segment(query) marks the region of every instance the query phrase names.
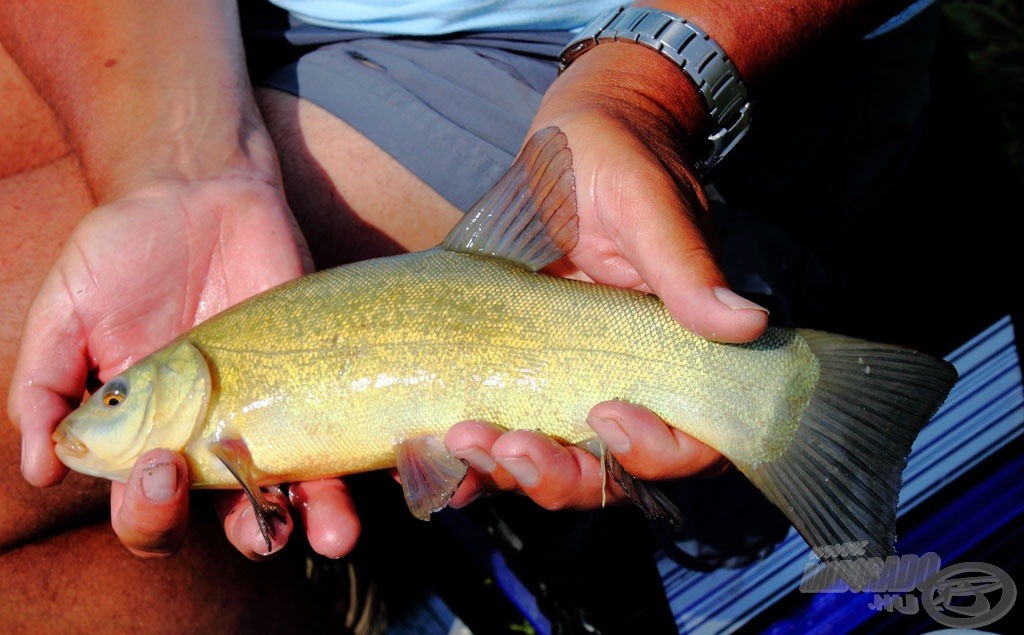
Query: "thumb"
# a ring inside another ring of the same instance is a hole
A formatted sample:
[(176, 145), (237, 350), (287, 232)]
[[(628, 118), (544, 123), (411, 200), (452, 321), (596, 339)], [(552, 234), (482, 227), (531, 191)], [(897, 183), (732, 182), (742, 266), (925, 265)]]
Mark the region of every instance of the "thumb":
[(114, 530), (124, 545), (138, 557), (166, 557), (176, 552), (183, 541), (189, 516), (188, 497), (188, 470), (185, 460), (180, 454), (166, 450), (158, 449), (144, 453), (136, 463), (126, 483), (113, 483), (111, 493), (111, 519)]
[(698, 219), (707, 213), (699, 191), (693, 190), (694, 203), (686, 204), (678, 188), (666, 185), (662, 187), (645, 187), (632, 198), (639, 221), (620, 228), (618, 240), (622, 251), (634, 265), (639, 276), (650, 290), (662, 300), (672, 315), (683, 327), (696, 334), (715, 341), (740, 343), (756, 339), (768, 326), (768, 310), (731, 290)]

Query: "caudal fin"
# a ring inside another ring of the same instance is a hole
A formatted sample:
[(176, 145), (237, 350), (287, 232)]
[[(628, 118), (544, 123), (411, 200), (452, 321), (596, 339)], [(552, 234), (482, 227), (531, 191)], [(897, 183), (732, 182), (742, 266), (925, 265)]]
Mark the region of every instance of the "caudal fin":
[(794, 440), (783, 457), (757, 465), (736, 465), (766, 496), (781, 509), (813, 549), (858, 543), (858, 556), (883, 558), (894, 553), (896, 511), (903, 473), (914, 438), (942, 404), (958, 377), (955, 368), (947, 362), (909, 349), (814, 331), (798, 330), (820, 362), (820, 380), (802, 416)]

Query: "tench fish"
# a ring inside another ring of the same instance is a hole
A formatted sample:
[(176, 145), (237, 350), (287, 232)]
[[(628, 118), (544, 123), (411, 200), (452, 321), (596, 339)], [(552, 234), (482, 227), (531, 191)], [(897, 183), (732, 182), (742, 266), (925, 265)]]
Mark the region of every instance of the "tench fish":
[(506, 429), (538, 429), (565, 444), (580, 443), (594, 436), (585, 419), (591, 406), (613, 398), (645, 406), (675, 427), (718, 449), (779, 508), (813, 547), (866, 541), (865, 556), (887, 556), (893, 552), (897, 498), (910, 445), (952, 389), (957, 373), (947, 362), (909, 349), (815, 331), (772, 327), (758, 340), (741, 345), (710, 342), (683, 329), (654, 295), (547, 275), (538, 271), (570, 251), (578, 238), (571, 154), (561, 131), (546, 128), (531, 139), (506, 174), (435, 249), (356, 263), (318, 272), (276, 287), (210, 318), (106, 383), (60, 424), (54, 435), (57, 455), (71, 470), (123, 481), (140, 454), (159, 446), (186, 454), (193, 488), (244, 488), (252, 500), (268, 542), (268, 514), (277, 513), (260, 491), (262, 486), (397, 467), (411, 512), (422, 518), (445, 506), (468, 468), (445, 450), (441, 438), (453, 423), (471, 419), (488, 421)]

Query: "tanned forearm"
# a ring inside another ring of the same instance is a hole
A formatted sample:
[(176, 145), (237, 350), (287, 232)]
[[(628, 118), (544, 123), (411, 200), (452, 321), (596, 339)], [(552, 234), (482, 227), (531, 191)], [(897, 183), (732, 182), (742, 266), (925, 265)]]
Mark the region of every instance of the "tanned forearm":
[[(732, 59), (748, 89), (748, 94), (755, 102), (764, 85), (770, 82), (772, 75), (811, 52), (861, 37), (902, 6), (909, 4), (909, 0), (774, 0), (767, 2), (708, 0), (665, 0), (632, 4), (664, 9), (685, 18), (707, 32)], [(692, 162), (705, 157), (709, 147), (706, 140), (710, 131), (706, 108), (695, 86), (671, 61), (647, 47), (617, 43), (595, 46), (573, 62), (546, 98), (545, 108), (548, 114), (594, 101), (613, 99), (620, 93), (625, 113), (632, 109), (649, 114), (658, 113), (655, 120), (669, 127), (661, 137), (678, 141), (677, 149)], [(645, 116), (635, 116), (630, 118), (635, 122), (650, 121)]]
[(65, 2), (60, 0), (11, 0), (0, 3), (0, 40), (59, 118), (86, 171), (89, 183), (98, 202), (112, 199), (148, 181), (165, 178), (202, 179), (274, 168), (273, 150), (251, 96), (237, 22), (235, 0), (105, 0)]
[(910, 4), (910, 0), (774, 0), (764, 2), (754, 2), (747, 0), (666, 0), (646, 2), (634, 2), (633, 6), (649, 6), (673, 12), (701, 27), (725, 50), (737, 67), (746, 84), (755, 93), (773, 73), (793, 60), (813, 50), (825, 48), (833, 43), (842, 43), (860, 37), (904, 6)]

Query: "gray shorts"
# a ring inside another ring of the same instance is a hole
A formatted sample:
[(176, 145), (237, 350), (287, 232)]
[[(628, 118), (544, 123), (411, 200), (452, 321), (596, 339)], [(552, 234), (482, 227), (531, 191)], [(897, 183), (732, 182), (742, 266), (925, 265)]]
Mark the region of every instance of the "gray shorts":
[(522, 143), (542, 96), (557, 74), (557, 55), (571, 36), (566, 32), (527, 32), (472, 34), (430, 39), (400, 39), (291, 23), (261, 30), (256, 37), (287, 42), (296, 57), (256, 78), (258, 84), (291, 93), (316, 104), (339, 117), (400, 162), (459, 209), (468, 209), (497, 181), (510, 164)]

